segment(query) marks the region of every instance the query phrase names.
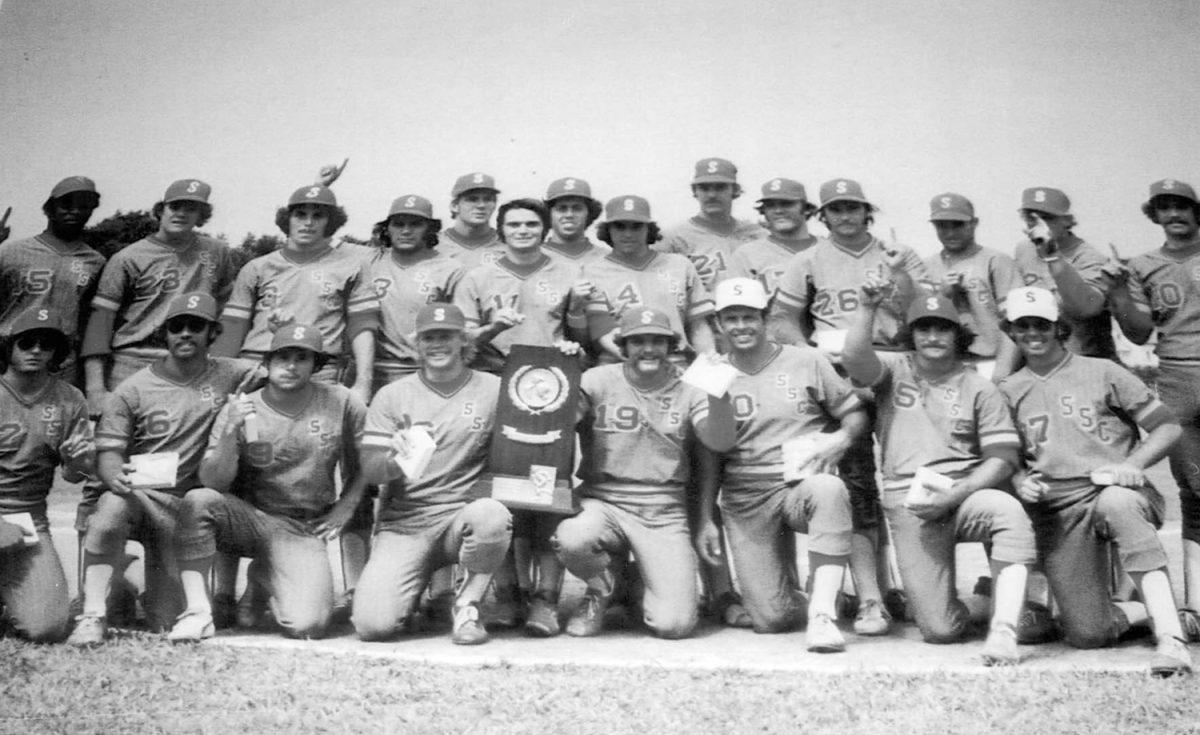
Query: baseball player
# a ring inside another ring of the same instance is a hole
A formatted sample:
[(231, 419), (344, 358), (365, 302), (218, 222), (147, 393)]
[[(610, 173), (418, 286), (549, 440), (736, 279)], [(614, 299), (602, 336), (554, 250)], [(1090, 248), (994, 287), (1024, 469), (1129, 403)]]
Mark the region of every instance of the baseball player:
[[(793, 257), (780, 281), (770, 317), (772, 337), (784, 344), (797, 344), (812, 338), (823, 352), (838, 364), (846, 335), (860, 304), (860, 286), (869, 276), (893, 280), (899, 287), (877, 308), (871, 344), (884, 349), (897, 349), (896, 339), (911, 295), (904, 287), (926, 279), (924, 264), (910, 248), (878, 239), (869, 232), (876, 207), (865, 197), (860, 183), (849, 179), (833, 179), (821, 185), (818, 218), (829, 229), (829, 238)], [(876, 551), (882, 548), (879, 499), (871, 437), (865, 433), (844, 456), (839, 473), (850, 489), (855, 515), (855, 531), (851, 570), (861, 604), (854, 630), (863, 635), (883, 635), (889, 628), (889, 617), (882, 605), (879, 580), (888, 585), (887, 565), (878, 563)]]
[[(836, 624), (836, 600), (851, 550), (852, 520), (847, 486), (831, 472), (855, 437), (869, 430), (868, 417), (853, 389), (813, 347), (782, 345), (767, 341), (765, 323), (769, 297), (760, 281), (747, 278), (731, 278), (718, 283), (716, 290), (717, 325), (730, 347), (729, 360), (739, 371), (729, 390), (737, 424), (737, 442), (726, 455), (720, 505), (744, 602), (757, 633), (781, 632), (799, 624), (805, 603), (797, 595), (791, 531), (810, 533), (809, 553), (813, 595), (807, 611), (807, 648), (814, 652), (839, 652), (846, 644)], [(715, 499), (711, 490), (702, 497), (696, 544), (702, 558), (712, 564), (722, 556), (719, 531), (711, 516)], [(788, 467), (789, 447), (799, 440), (817, 439), (821, 442), (803, 462), (812, 471), (802, 478), (795, 474), (800, 467)]]
[(667, 313), (652, 308), (634, 307), (626, 310), (619, 324), (618, 344), (625, 353), (625, 363), (599, 366), (583, 373), (579, 433), (583, 456), (578, 475), (583, 479), (581, 513), (560, 522), (552, 542), (568, 571), (587, 582), (586, 594), (568, 621), (566, 632), (576, 636), (594, 636), (602, 630), (604, 613), (613, 594), (612, 560), (632, 552), (645, 587), (642, 605), (645, 624), (658, 636), (672, 639), (690, 636), (698, 622), (697, 558), (690, 539), (685, 494), (692, 465), (689, 446), (697, 439), (713, 452), (724, 452), (734, 445), (736, 428), (728, 395), (716, 399), (681, 381), (678, 370), (669, 359), (679, 338)]
[(591, 241), (585, 232), (602, 214), (602, 204), (592, 197), (591, 188), (587, 181), (579, 178), (568, 177), (555, 180), (549, 186), (543, 202), (550, 211), (551, 227), (543, 247), (546, 252), (581, 264), (601, 258), (611, 252), (611, 248), (604, 244)]
[(94, 416), (104, 408), (104, 396), (129, 376), (166, 355), (159, 327), (177, 294), (199, 291), (211, 294), (220, 304), (228, 297), (236, 271), (227, 244), (194, 231), (212, 218), (211, 186), (199, 180), (185, 179), (173, 182), (151, 212), (160, 223), (157, 232), (122, 249), (105, 264), (91, 308), (82, 347), (88, 401)]
[(459, 259), (466, 270), (497, 260), (503, 253), (503, 246), (496, 229), (490, 225), (491, 217), (497, 206), (499, 192), (491, 175), (476, 172), (461, 175), (452, 187), (450, 209), (453, 219), (451, 225), (441, 232), (442, 247), (447, 255)]
[(1181, 418), (1182, 436), (1169, 455), (1172, 474), (1179, 488), (1183, 522), (1182, 531), (1185, 603), (1179, 614), (1190, 641), (1200, 641), (1200, 540), (1200, 467), (1196, 465), (1200, 452), (1200, 361), (1200, 294), (1196, 274), (1200, 272), (1200, 203), (1192, 186), (1172, 178), (1151, 183), (1149, 200), (1141, 207), (1148, 218), (1163, 229), (1165, 241), (1159, 249), (1136, 256), (1128, 261), (1128, 270), (1110, 270), (1109, 305), (1126, 336), (1138, 344), (1144, 344), (1156, 328), (1159, 332), (1155, 350), (1160, 362), (1156, 381), (1159, 397)]
[[(1175, 417), (1142, 382), (1114, 361), (1083, 356), (1065, 349), (1070, 325), (1062, 318), (1055, 295), (1040, 287), (1023, 287), (1007, 295), (1005, 327), (1025, 358), (1025, 367), (1000, 383), (1023, 439), (1027, 472), (1018, 475), (1014, 484), (1033, 521), (1038, 546), (1050, 587), (1059, 608), (1059, 621), (1068, 643), (1081, 649), (1109, 645), (1131, 625), (1149, 621), (1158, 641), (1151, 671), (1159, 676), (1190, 672), (1191, 664), (1169, 581), (1166, 556), (1156, 532), (1163, 519), (1164, 499), (1146, 480), (1145, 469), (1165, 457), (1182, 432)], [(1145, 604), (1109, 602), (1108, 544), (1114, 544), (1123, 570), (1132, 577)]]
[(718, 274), (718, 279), (748, 277), (760, 280), (768, 294), (774, 294), (788, 263), (793, 256), (814, 246), (818, 239), (808, 231), (807, 222), (818, 208), (808, 201), (804, 186), (798, 181), (785, 178), (775, 178), (763, 184), (761, 197), (758, 201), (756, 209), (766, 222), (767, 231), (735, 250), (728, 260), (724, 271)]
[(72, 385), (80, 385), (77, 358), (83, 331), (84, 305), (92, 299), (105, 261), (102, 256), (82, 241), (82, 234), (100, 199), (93, 181), (83, 176), (73, 176), (62, 180), (52, 189), (42, 208), (47, 220), (46, 231), (36, 236), (0, 245), (0, 336), (10, 335), (16, 319), (31, 309), (48, 309), (55, 314), (71, 345), (70, 353), (61, 361), (59, 377)]
[[(213, 421), (229, 395), (239, 393), (256, 379), (257, 365), (243, 361), (209, 356), (207, 350), (219, 331), (216, 300), (206, 291), (182, 293), (168, 305), (159, 338), (167, 347), (167, 355), (129, 377), (112, 393), (96, 430), (98, 474), (106, 489), (88, 521), (84, 544), (83, 583), (83, 611), (68, 642), (83, 646), (102, 643), (106, 632), (106, 602), (116, 562), (123, 552), (127, 538), (134, 537), (145, 546), (147, 616), (152, 630), (168, 630), (182, 608), (174, 552), (175, 518), (184, 493), (201, 485), (198, 471)], [(147, 454), (170, 454), (176, 467), (173, 482), (143, 486), (135, 457)]]
[(418, 365), (416, 348), (412, 340), (416, 314), (426, 303), (451, 301), (455, 290), (465, 272), (462, 263), (437, 249), (441, 221), (433, 217), (432, 202), (418, 195), (410, 194), (395, 198), (386, 219), (376, 225), (377, 236), (384, 247), (383, 254), (370, 266), (370, 279), (380, 300), (380, 324), (376, 342), (373, 388), (377, 391), (388, 383), (416, 372)]
[(661, 242), (653, 246), (664, 253), (680, 253), (690, 258), (705, 287), (711, 289), (718, 278), (718, 274), (727, 267), (728, 260), (741, 245), (764, 233), (757, 223), (736, 218), (732, 213), (733, 202), (743, 192), (737, 181), (737, 168), (732, 162), (719, 158), (706, 158), (696, 162), (691, 187), (692, 194), (699, 204), (700, 210), (698, 214), (666, 231)]
[[(422, 307), (416, 318), (419, 371), (381, 388), (369, 408), (363, 445), (364, 471), (370, 483), (388, 483), (382, 500), (373, 551), (354, 596), (352, 621), (359, 637), (367, 641), (390, 638), (406, 629), (406, 622), (434, 570), (457, 562), (466, 570), (457, 590), (453, 611), (452, 642), (465, 645), (485, 643), (489, 637), (480, 619), (479, 605), (511, 542), (511, 514), (499, 501), (480, 496), (477, 487), (484, 480), (501, 379), (466, 367), (473, 348), (462, 312), (451, 304), (435, 302)], [(412, 475), (407, 477), (396, 460), (412, 456), (419, 432), (434, 442), (433, 454), (423, 471), (409, 464)]]
[(1026, 226), (1027, 240), (1016, 245), (1014, 258), (1023, 275), (1025, 285), (1047, 288), (1059, 299), (1062, 318), (1072, 327), (1067, 349), (1082, 355), (1116, 359), (1116, 349), (1112, 337), (1112, 323), (1106, 304), (1108, 282), (1104, 276), (1104, 268), (1110, 259), (1073, 233), (1076, 219), (1070, 210), (1070, 199), (1060, 190), (1047, 187), (1033, 187), (1024, 190), (1019, 212)]
[[(60, 325), (58, 314), (48, 307), (32, 307), (10, 321), (11, 334), (0, 339), (0, 540), (0, 605), (5, 611), (5, 621), (17, 635), (35, 642), (59, 642), (66, 637), (69, 625), (67, 582), (50, 534), (47, 505), (56, 466), (60, 466), (65, 480), (76, 483), (95, 470), (95, 449), (87, 419), (86, 401), (80, 391), (53, 374), (72, 351), (72, 342)], [(37, 532), (33, 535), (16, 524), (17, 514), (24, 514)]]
[[(167, 637), (173, 642), (196, 641), (213, 636), (214, 628), (207, 581), (217, 551), (260, 559), (259, 573), (269, 579), (273, 617), (289, 637), (321, 638), (328, 627), (334, 604), (334, 583), (325, 544), (336, 537), (351, 519), (365, 493), (366, 481), (359, 470), (358, 445), (362, 439), (366, 408), (351, 391), (341, 386), (313, 382), (311, 378), (327, 357), (319, 328), (294, 322), (278, 329), (263, 360), (268, 382), (262, 389), (227, 401), (215, 421), (199, 471), (201, 486), (187, 491), (179, 509), (176, 549), (187, 606)], [(340, 464), (347, 480), (339, 498), (335, 486), (335, 467)], [(245, 498), (228, 492), (236, 482), (248, 491)]]
[[(986, 618), (988, 612), (984, 604), (971, 611), (955, 592), (955, 546), (959, 541), (980, 541), (990, 544), (995, 600), (988, 637), (981, 654), (986, 665), (1018, 664), (1017, 631), (1030, 566), (1037, 560), (1033, 528), (1018, 499), (1004, 489), (1019, 464), (1020, 441), (1003, 396), (991, 382), (964, 364), (975, 336), (963, 325), (961, 313), (948, 297), (932, 294), (915, 298), (901, 339), (910, 349), (906, 352), (876, 352), (871, 344), (875, 311), (886, 292), (880, 279), (869, 279), (862, 288), (862, 306), (848, 337), (842, 363), (856, 383), (874, 388), (883, 461), (883, 503), (893, 536), (909, 607), (926, 642), (945, 643), (961, 640), (972, 619)], [(946, 478), (946, 486), (914, 486), (923, 467)]]
[(979, 221), (970, 200), (959, 194), (948, 192), (932, 197), (930, 204), (930, 219), (943, 250), (924, 260), (932, 291), (951, 299), (959, 313), (962, 326), (976, 334), (967, 359), (986, 377), (998, 382), (1016, 367), (1017, 358), (1016, 348), (999, 327), (1003, 317), (1004, 299), (1009, 291), (1023, 284), (1021, 273), (1012, 258), (1002, 253), (983, 247), (976, 242), (975, 233)]

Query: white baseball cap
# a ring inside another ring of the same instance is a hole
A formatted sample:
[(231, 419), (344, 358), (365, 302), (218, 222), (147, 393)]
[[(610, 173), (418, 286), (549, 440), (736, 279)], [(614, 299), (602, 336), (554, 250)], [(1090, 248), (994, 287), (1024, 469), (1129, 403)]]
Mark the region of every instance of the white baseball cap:
[(718, 283), (715, 292), (715, 307), (717, 311), (734, 306), (743, 306), (761, 310), (766, 309), (768, 304), (768, 297), (761, 283), (753, 278), (738, 277), (725, 280)]
[(1037, 287), (1020, 287), (1010, 291), (1007, 296), (1005, 309), (1007, 321), (1012, 322), (1023, 317), (1036, 317), (1045, 319), (1052, 322), (1057, 322), (1059, 318), (1059, 310), (1056, 298), (1053, 293), (1045, 289)]

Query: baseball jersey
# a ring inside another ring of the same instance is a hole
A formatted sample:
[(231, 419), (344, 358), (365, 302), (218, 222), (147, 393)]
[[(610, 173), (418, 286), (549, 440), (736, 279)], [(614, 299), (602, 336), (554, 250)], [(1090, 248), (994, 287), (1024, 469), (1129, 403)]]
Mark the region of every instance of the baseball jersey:
[(814, 348), (806, 346), (773, 345), (775, 356), (752, 373), (740, 368), (729, 390), (737, 424), (737, 438), (735, 446), (725, 454), (725, 490), (737, 489), (742, 484), (764, 481), (783, 482), (784, 472), (782, 445), (793, 438), (823, 431), (835, 426), (847, 414), (863, 406), (848, 382), (837, 374), (831, 363)]
[(392, 370), (403, 368), (414, 371), (417, 367), (417, 354), (412, 339), (415, 329), (415, 316), (422, 306), (432, 302), (450, 302), (464, 271), (460, 262), (434, 250), (426, 250), (423, 259), (404, 264), (387, 250), (371, 264), (369, 274), (380, 304), (380, 327), (376, 337), (376, 367)]
[(313, 324), (322, 332), (326, 353), (340, 355), (349, 350), (348, 331), (358, 334), (359, 328), (373, 328), (379, 319), (379, 302), (368, 271), (369, 250), (357, 246), (323, 247), (312, 253), (297, 254), (286, 247), (251, 260), (238, 274), (231, 294), (222, 314), (222, 319), (250, 322), (249, 329), (241, 347), (243, 352), (262, 353), (268, 352), (273, 336), (269, 321), (272, 310), (279, 307), (290, 312), (297, 323)]
[(439, 234), (439, 251), (448, 256), (457, 259), (466, 270), (470, 270), (481, 265), (493, 263), (505, 254), (506, 250), (494, 228), (489, 228), (482, 236), (470, 239), (449, 226)]
[(929, 377), (921, 373), (911, 353), (878, 353), (883, 370), (874, 385), (877, 413), (876, 432), (882, 446), (884, 484), (892, 489), (908, 482), (920, 466), (957, 478), (967, 475), (986, 459), (996, 457), (1007, 461), (1016, 468), (1020, 452), (1020, 440), (1004, 397), (990, 381), (962, 365), (949, 374)]
[(400, 379), (380, 389), (372, 401), (367, 414), (362, 451), (390, 453), (390, 440), (398, 430), (422, 426), (437, 445), (425, 473), (413, 481), (402, 477), (391, 482), (385, 504), (380, 510), (380, 521), (393, 520), (424, 507), (465, 504), (479, 495), (473, 491), (482, 478), (487, 465), (500, 385), (500, 377), (468, 369), (459, 381), (452, 385), (429, 383), (421, 372)]
[(1149, 313), (1158, 331), (1156, 353), (1160, 358), (1191, 361), (1200, 360), (1200, 246), (1192, 246), (1186, 250), (1176, 251), (1163, 248), (1131, 258), (1127, 265), (1131, 272), (1129, 290), (1136, 306), (1141, 310)]
[[(820, 238), (817, 244), (792, 258), (779, 282), (776, 296), (779, 302), (811, 315), (816, 333), (827, 330), (849, 330), (860, 302), (860, 288), (869, 273), (888, 275), (889, 271), (883, 260), (885, 247), (897, 249), (903, 253), (902, 267), (916, 283), (927, 279), (924, 265), (917, 254), (909, 248), (900, 245), (890, 246), (873, 237), (870, 243), (858, 252), (847, 249), (830, 239)], [(904, 322), (903, 307), (895, 298), (883, 301), (876, 314), (872, 343), (879, 346), (893, 346), (897, 334)]]
[(691, 468), (690, 447), (694, 440), (694, 426), (708, 414), (707, 396), (703, 392), (682, 382), (674, 370), (663, 385), (647, 390), (637, 389), (626, 376), (624, 363), (594, 367), (583, 374), (581, 385), (584, 412), (578, 428), (582, 457), (577, 475), (586, 483), (583, 494), (622, 506), (633, 507), (682, 503)]
[(578, 264), (543, 254), (535, 264), (519, 265), (504, 257), (494, 263), (482, 265), (467, 272), (456, 290), (453, 303), (462, 310), (468, 329), (491, 323), (496, 312), (505, 307), (513, 307), (525, 317), (522, 322), (501, 332), (488, 343), (480, 345), (474, 367), (494, 373), (501, 372), (513, 344), (549, 346), (562, 339), (571, 286), (579, 278), (580, 268)]
[(59, 317), (61, 327), (68, 336), (73, 346), (77, 348), (82, 335), (83, 306), (92, 298), (105, 262), (103, 256), (82, 242), (63, 242), (48, 231), (34, 237), (0, 244), (0, 336), (8, 335), (17, 316), (31, 309), (48, 309)]
[(725, 268), (730, 257), (743, 244), (762, 235), (764, 230), (754, 222), (733, 218), (732, 224), (726, 227), (719, 227), (707, 219), (699, 216), (694, 216), (664, 232), (663, 239), (652, 246), (660, 252), (682, 254), (690, 259), (706, 288), (711, 289), (717, 280), (717, 274)]
[[(924, 260), (929, 279), (938, 283), (949, 273), (961, 274), (965, 295), (956, 292), (954, 302), (964, 326), (977, 335), (970, 348), (972, 354), (983, 357), (995, 357), (998, 349), (996, 330), (1003, 319), (1005, 300), (1009, 291), (1023, 285), (1021, 274), (1012, 258), (999, 252), (975, 245), (960, 252), (942, 251)], [(977, 321), (982, 318), (990, 319), (992, 323), (982, 328)], [(962, 303), (961, 298), (969, 299), (971, 304)]]
[[(1079, 321), (1064, 313), (1061, 317), (1072, 326), (1072, 333), (1065, 346), (1074, 353), (1088, 356), (1115, 358), (1116, 350), (1112, 335), (1112, 324), (1110, 314), (1107, 307), (1098, 314)], [(1108, 259), (1096, 249), (1083, 240), (1077, 240), (1070, 248), (1061, 248), (1057, 254), (1075, 269), (1086, 283), (1097, 290), (1107, 299), (1107, 294), (1102, 277), (1102, 268)], [(1025, 285), (1041, 287), (1058, 295), (1057, 286), (1049, 270), (1049, 265), (1038, 257), (1035, 246), (1026, 240), (1016, 245), (1014, 258), (1022, 274)]]
[(770, 233), (745, 243), (731, 255), (724, 270), (717, 274), (718, 281), (736, 277), (745, 277), (760, 280), (769, 296), (774, 295), (788, 263), (793, 256), (810, 248), (818, 242), (815, 235), (801, 241), (781, 239)]
[(573, 245), (567, 246), (556, 240), (552, 233), (543, 244), (543, 250), (558, 258), (577, 263), (581, 265), (604, 257), (611, 252), (611, 247), (604, 243), (596, 243), (587, 238), (584, 238), (582, 247)]
[(228, 246), (219, 240), (195, 233), (191, 243), (184, 247), (176, 247), (152, 235), (130, 245), (113, 255), (103, 269), (92, 305), (96, 309), (116, 313), (117, 320), (111, 343), (111, 350), (137, 346), (154, 338), (154, 332), (163, 324), (171, 302), (176, 295), (194, 291), (210, 292), (220, 304), (228, 298), (235, 273), (235, 268)]
[(54, 481), (54, 470), (63, 460), (59, 449), (66, 440), (77, 435), (90, 438), (91, 432), (87, 417), (86, 401), (80, 391), (63, 381), (53, 378), (37, 396), (29, 400), (23, 397), (0, 375), (0, 514), (29, 512), (40, 516), (46, 514), (46, 500)]
[[(362, 440), (367, 408), (351, 391), (339, 385), (312, 383), (313, 395), (299, 411), (288, 413), (268, 402), (264, 388), (248, 395), (255, 407), (258, 442), (247, 443), (243, 427), (238, 430), (238, 464), (237, 483), (254, 506), (270, 514), (306, 520), (326, 511), (336, 500), (334, 469), (339, 461), (343, 462), (349, 477), (357, 473), (359, 444)], [(205, 457), (210, 457), (230, 420), (231, 404), (226, 403), (213, 424)]]
[(1138, 378), (1112, 360), (1087, 357), (1068, 352), (1064, 360), (1045, 376), (1038, 375), (1026, 367), (1004, 379), (999, 386), (1011, 408), (1023, 440), (1025, 461), (1030, 469), (1052, 485), (1087, 483), (1091, 471), (1105, 464), (1124, 462), (1139, 439), (1138, 427), (1148, 432), (1165, 423), (1175, 423), (1177, 419)]
[(126, 457), (136, 454), (163, 452), (178, 452), (179, 460), (176, 485), (164, 491), (179, 496), (200, 485), (198, 474), (199, 465), (208, 443), (210, 428), (229, 395), (259, 370), (255, 363), (231, 358), (209, 357), (204, 371), (186, 383), (177, 382), (161, 373), (159, 361), (140, 370), (118, 385), (109, 398), (95, 432), (97, 451), (116, 451)]
[(679, 351), (690, 350), (685, 327), (690, 320), (706, 318), (714, 309), (712, 298), (689, 260), (684, 256), (655, 252), (649, 261), (640, 266), (631, 265), (610, 255), (586, 264), (582, 268), (582, 277), (592, 282), (595, 290), (586, 308), (590, 318), (603, 317), (605, 333), (615, 326), (626, 309), (630, 307), (648, 307), (663, 311), (669, 317), (671, 329), (680, 336)]

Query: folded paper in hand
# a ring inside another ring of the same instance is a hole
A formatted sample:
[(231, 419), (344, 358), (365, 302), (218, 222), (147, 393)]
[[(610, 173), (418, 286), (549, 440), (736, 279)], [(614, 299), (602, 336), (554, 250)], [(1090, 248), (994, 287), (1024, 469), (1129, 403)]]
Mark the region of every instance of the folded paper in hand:
[(401, 430), (398, 434), (407, 438), (407, 452), (397, 452), (394, 461), (404, 474), (407, 480), (414, 481), (423, 475), (436, 449), (436, 443), (429, 433), (423, 427), (413, 427)]
[(955, 479), (924, 467), (919, 467), (915, 472), (905, 499), (905, 506), (926, 503), (937, 494), (949, 492)]
[(36, 529), (32, 515), (28, 512), (20, 513), (8, 514), (0, 516), (7, 523), (17, 526), (22, 530), (23, 542), (25, 546), (32, 546), (38, 544), (38, 538)]
[(828, 330), (819, 330), (815, 332), (814, 337), (817, 348), (827, 355), (834, 356), (840, 356), (844, 350), (844, 346), (847, 338), (848, 330), (832, 329)]
[(686, 383), (701, 390), (714, 397), (719, 398), (725, 395), (738, 372), (737, 368), (727, 362), (711, 360), (705, 356), (699, 356), (685, 371), (681, 379)]
[(134, 455), (130, 456), (128, 461), (134, 468), (129, 475), (131, 489), (165, 489), (172, 488), (176, 485), (179, 460), (179, 454), (175, 452), (160, 452)]
[(796, 482), (801, 481), (816, 474), (816, 468), (813, 464), (813, 460), (834, 440), (834, 434), (810, 433), (784, 442), (781, 446), (784, 468), (784, 481), (789, 482)]

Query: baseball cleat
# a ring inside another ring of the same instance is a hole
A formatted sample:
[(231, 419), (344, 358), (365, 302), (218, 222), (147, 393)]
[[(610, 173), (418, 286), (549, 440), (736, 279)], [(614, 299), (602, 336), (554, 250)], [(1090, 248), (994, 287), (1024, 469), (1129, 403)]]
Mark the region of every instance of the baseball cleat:
[(608, 599), (589, 589), (581, 600), (578, 606), (569, 619), (566, 626), (566, 631), (568, 635), (579, 637), (589, 637), (597, 635), (603, 630), (603, 623), (605, 611), (608, 605)]
[(881, 636), (887, 634), (890, 628), (890, 617), (879, 600), (866, 600), (861, 605), (853, 625), (855, 633), (866, 636)]
[(561, 632), (561, 628), (558, 616), (556, 596), (549, 592), (539, 590), (531, 596), (526, 613), (525, 631), (528, 635), (536, 637), (551, 637), (556, 636)]
[(1185, 640), (1192, 643), (1200, 642), (1200, 613), (1193, 609), (1184, 607), (1179, 609), (1178, 615)]
[(902, 621), (908, 620), (907, 605), (907, 596), (905, 590), (898, 588), (891, 588), (886, 591), (883, 596), (883, 603), (886, 610), (893, 620)]
[(1018, 643), (1023, 644), (1038, 644), (1056, 640), (1060, 637), (1060, 632), (1049, 609), (1045, 606), (1039, 603), (1027, 600), (1023, 607), (1018, 622), (1017, 629)]
[(87, 647), (99, 645), (104, 642), (107, 630), (107, 622), (103, 617), (88, 615), (82, 615), (76, 619), (75, 627), (67, 641), (69, 645), (80, 647)]
[(740, 597), (731, 590), (723, 593), (714, 600), (712, 606), (713, 612), (719, 623), (727, 627), (738, 628), (751, 628), (753, 623)]
[(480, 620), (478, 604), (473, 602), (455, 608), (453, 614), (454, 619), (453, 630), (451, 637), (453, 643), (459, 645), (477, 645), (489, 641), (489, 635)]
[(214, 625), (217, 629), (226, 629), (233, 628), (237, 622), (237, 602), (232, 594), (224, 593), (219, 593), (213, 596), (212, 607), (212, 613)]
[(1155, 653), (1151, 662), (1151, 675), (1164, 678), (1172, 676), (1190, 674), (1192, 670), (1191, 658), (1186, 644), (1182, 639), (1172, 636), (1164, 636), (1158, 640)]
[(495, 599), (488, 609), (486, 618), (489, 626), (505, 629), (517, 628), (522, 625), (523, 599), (522, 591), (518, 588), (498, 588), (495, 592)]
[(821, 653), (835, 653), (845, 651), (846, 646), (844, 637), (834, 621), (827, 613), (817, 613), (808, 622), (805, 637), (807, 651)]
[(981, 653), (982, 662), (986, 666), (1004, 666), (1015, 665), (1020, 662), (1016, 629), (1013, 625), (1005, 623), (992, 624)]
[(171, 630), (167, 635), (167, 640), (173, 643), (198, 642), (205, 639), (214, 637), (215, 629), (213, 617), (211, 612), (185, 611), (176, 621)]

